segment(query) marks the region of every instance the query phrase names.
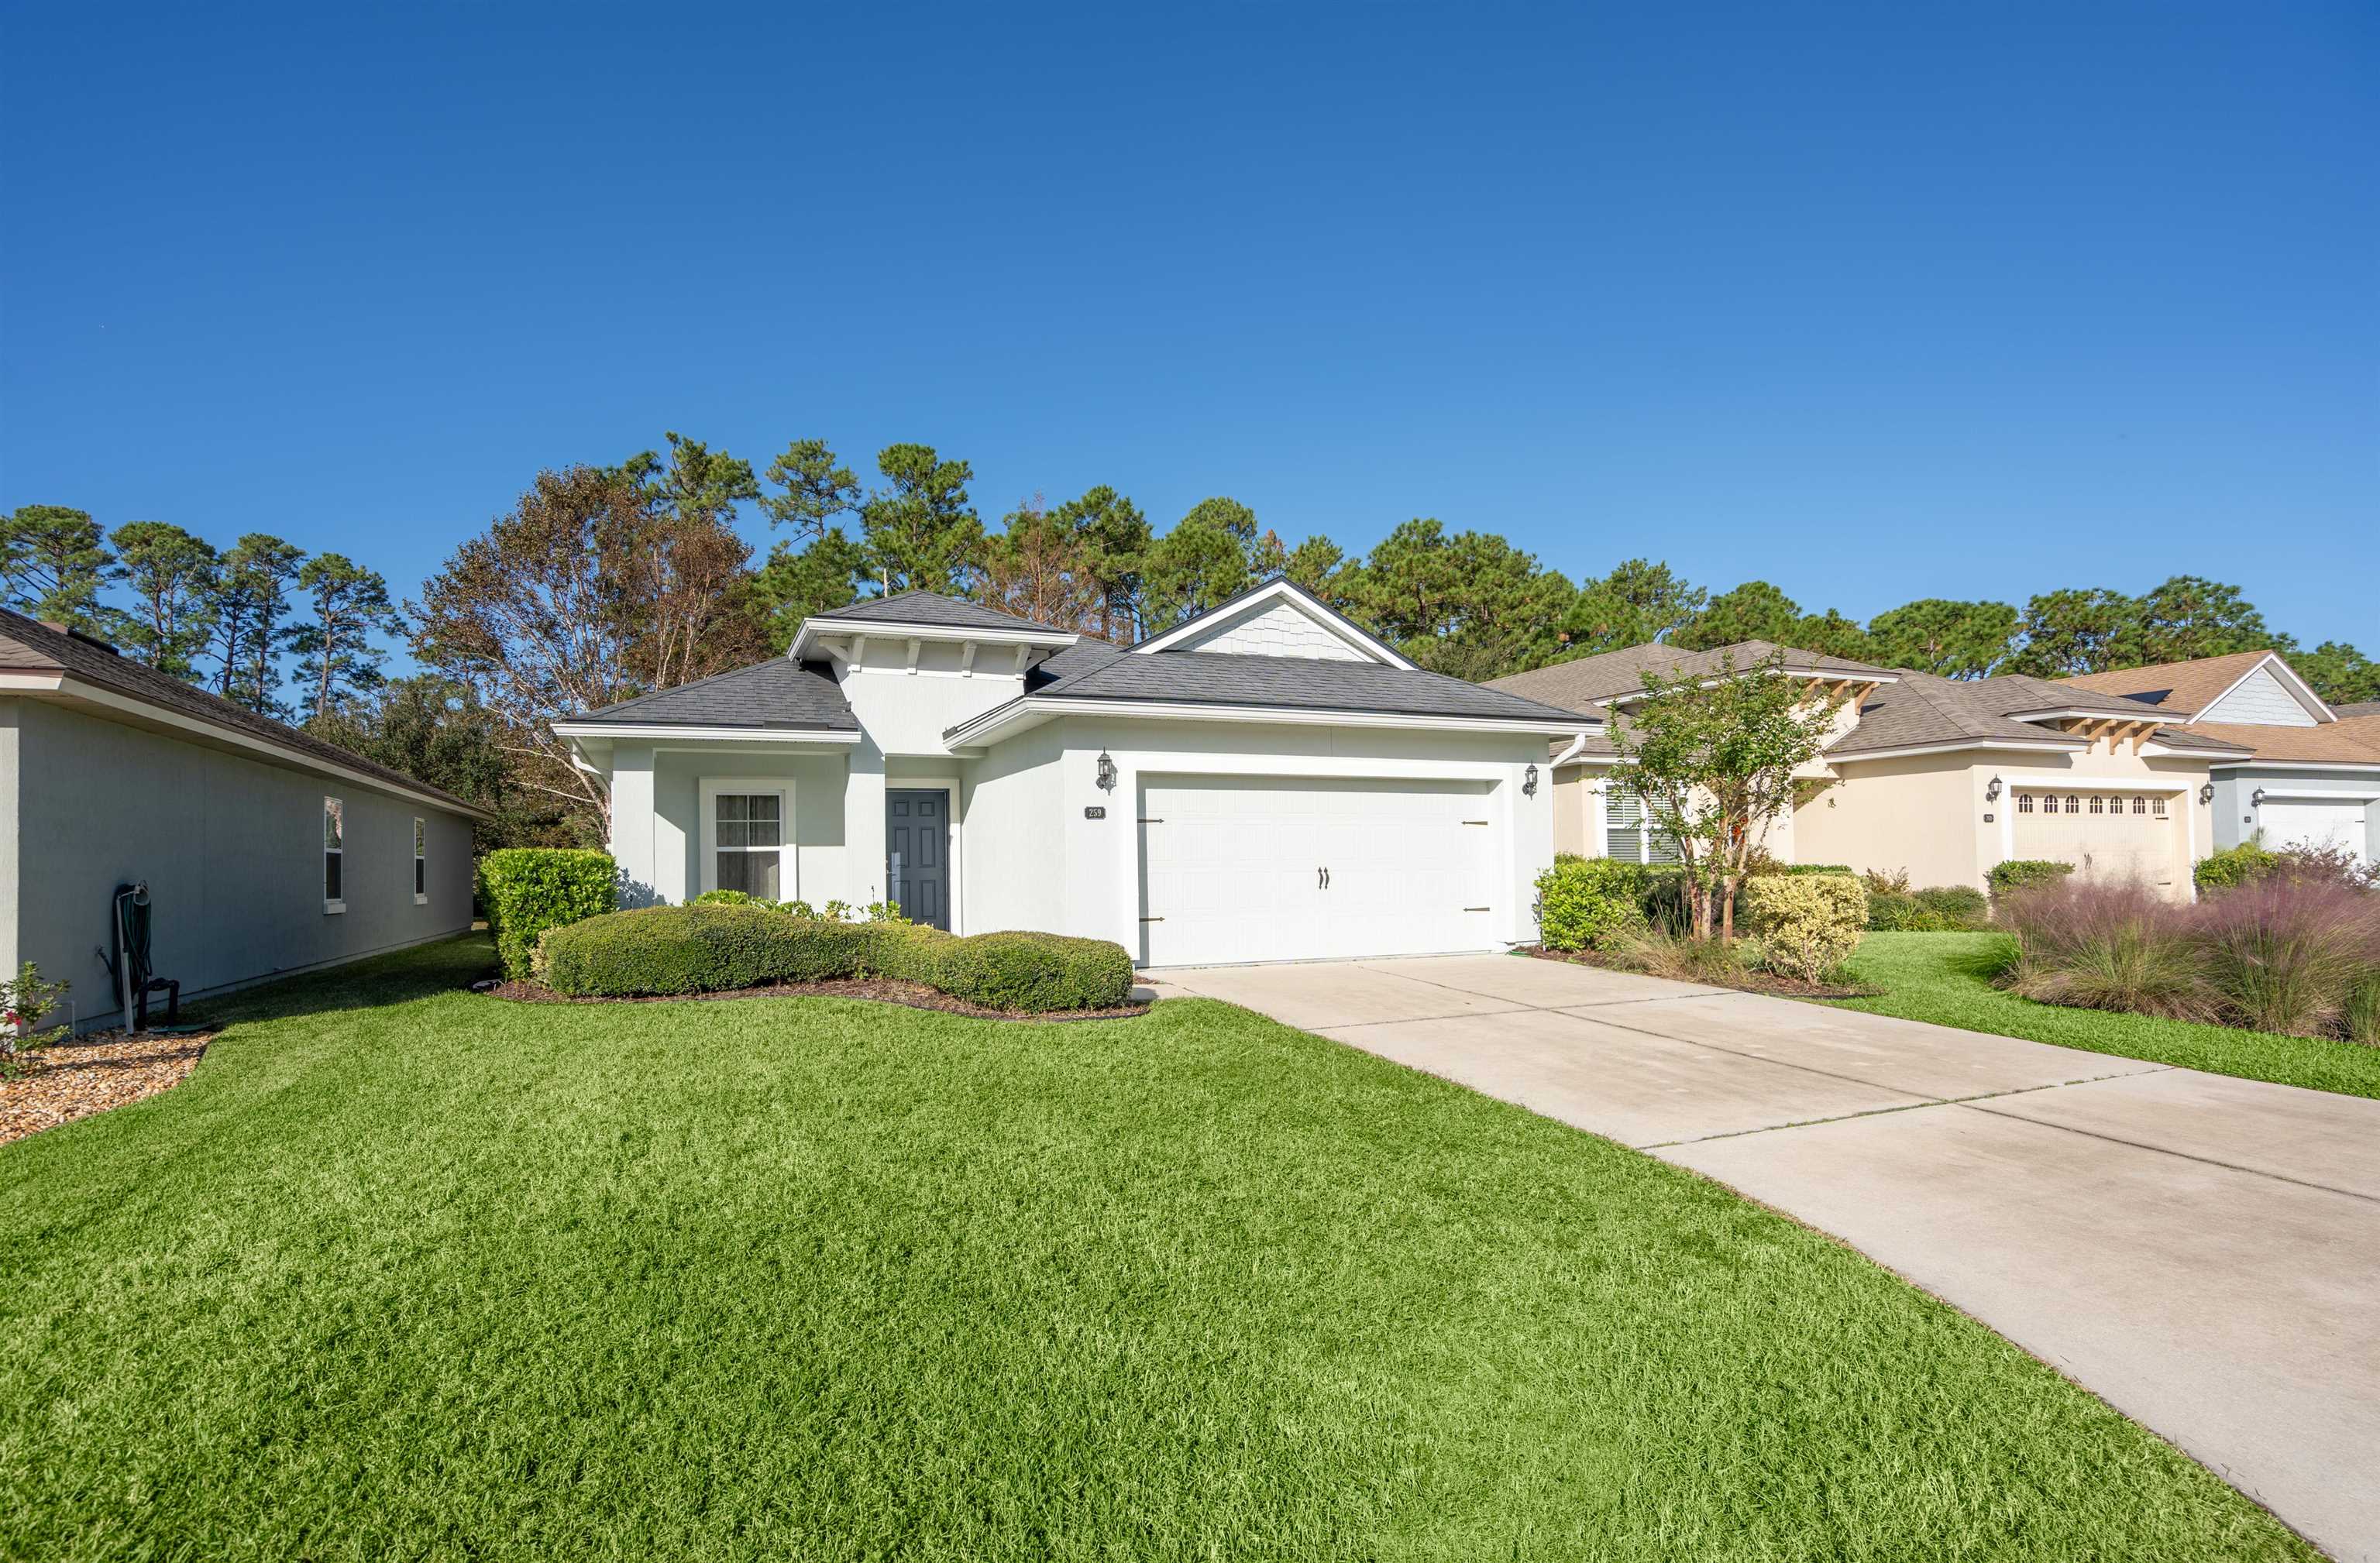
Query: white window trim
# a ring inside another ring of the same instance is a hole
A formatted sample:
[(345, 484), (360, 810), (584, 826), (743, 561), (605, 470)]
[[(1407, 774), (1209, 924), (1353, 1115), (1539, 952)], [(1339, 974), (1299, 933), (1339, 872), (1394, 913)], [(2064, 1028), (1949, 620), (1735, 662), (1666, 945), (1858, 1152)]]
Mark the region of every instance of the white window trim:
[(717, 890), (717, 837), (715, 803), (718, 795), (758, 795), (774, 793), (780, 799), (780, 827), (778, 899), (785, 902), (799, 899), (795, 818), (795, 782), (787, 778), (706, 777), (698, 778), (699, 861), (695, 894)]
[[(335, 853), (340, 858), (342, 896), (338, 899), (324, 895), (322, 903), (324, 915), (342, 915), (346, 909), (344, 892), (346, 888), (345, 846), (346, 823), (344, 799), (336, 795), (323, 794), (317, 827), (318, 852), (317, 864), (317, 879), (320, 886), (327, 866), (325, 860)], [(322, 827), (335, 804), (338, 812), (340, 846), (334, 848), (321, 842)]]
[(412, 901), (415, 905), (428, 905), (426, 861), (427, 857), (426, 818), (413, 817), (413, 839), (412, 864), (409, 867), (407, 883), (420, 887), (413, 891)]

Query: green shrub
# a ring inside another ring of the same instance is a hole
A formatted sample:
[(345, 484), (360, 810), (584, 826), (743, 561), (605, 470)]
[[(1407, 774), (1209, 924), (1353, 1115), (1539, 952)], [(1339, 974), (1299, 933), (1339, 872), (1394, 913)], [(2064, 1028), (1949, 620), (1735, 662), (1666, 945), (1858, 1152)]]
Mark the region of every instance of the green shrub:
[[(721, 889), (705, 891), (692, 899), (692, 904), (754, 904), (753, 898), (746, 891)], [(760, 903), (765, 906), (771, 903)]]
[(1941, 913), (1924, 904), (1915, 892), (1871, 890), (1868, 896), (1867, 928), (1877, 931), (1917, 932), (1956, 931), (1960, 925)]
[(1983, 927), (1989, 917), (1989, 902), (1983, 891), (1969, 885), (1946, 885), (1924, 888), (1912, 893), (1920, 908), (1939, 917), (1949, 928), (1970, 930)]
[(1993, 896), (1997, 898), (2024, 888), (2063, 878), (2073, 872), (2074, 865), (2056, 861), (2010, 859), (1996, 865), (1987, 875)]
[(540, 848), (512, 848), (489, 853), (478, 865), (478, 889), (505, 975), (514, 978), (528, 977), (540, 936), (548, 929), (613, 912), (617, 903), (617, 870), (613, 858), (601, 852)]
[(1112, 941), (1025, 931), (1003, 931), (959, 938), (927, 928), (921, 937), (912, 936), (891, 946), (893, 963), (886, 974), (926, 983), (952, 996), (991, 1008), (1033, 1012), (1115, 1007), (1127, 1001), (1135, 981), (1130, 956)]
[(1759, 878), (1746, 882), (1739, 895), (1746, 925), (1763, 942), (1769, 969), (1780, 975), (1813, 981), (1822, 980), (1840, 968), (1856, 950), (1868, 919), (1868, 892), (1860, 878), (1847, 874)]
[(1109, 941), (1033, 933), (992, 933), (961, 939), (930, 927), (889, 921), (859, 922), (788, 915), (767, 905), (711, 903), (613, 913), (549, 930), (539, 949), (539, 971), (553, 991), (572, 997), (627, 997), (686, 994), (868, 975), (911, 979), (987, 1007), (1036, 1012), (1121, 1005), (1133, 987), (1132, 962), (1122, 947)]
[(1642, 866), (1606, 858), (1585, 858), (1565, 854), (1536, 879), (1540, 939), (1548, 948), (1562, 951), (1610, 948), (1615, 941), (1643, 931), (1647, 925), (1642, 904), (1646, 884), (1646, 871)]
[(2193, 866), (2193, 879), (2199, 893), (2203, 895), (2262, 879), (2271, 875), (2279, 865), (2279, 855), (2252, 842), (2244, 842), (2199, 860)]

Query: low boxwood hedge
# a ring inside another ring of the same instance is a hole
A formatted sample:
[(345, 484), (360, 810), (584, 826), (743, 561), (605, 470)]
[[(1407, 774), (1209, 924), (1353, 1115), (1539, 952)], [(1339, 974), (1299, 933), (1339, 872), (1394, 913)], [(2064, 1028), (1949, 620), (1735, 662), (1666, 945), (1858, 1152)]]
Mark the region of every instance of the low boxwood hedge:
[(2031, 886), (2062, 878), (2074, 872), (2074, 864), (2058, 861), (2010, 859), (2002, 862), (1990, 868), (1986, 877), (1995, 897)]
[(985, 1007), (1029, 1012), (1115, 1007), (1127, 1001), (1133, 986), (1132, 962), (1122, 947), (1109, 941), (1027, 932), (999, 932), (959, 938), (930, 927), (796, 916), (758, 904), (708, 903), (618, 912), (550, 930), (538, 949), (538, 975), (555, 992), (573, 997), (664, 996), (872, 975), (914, 980)]

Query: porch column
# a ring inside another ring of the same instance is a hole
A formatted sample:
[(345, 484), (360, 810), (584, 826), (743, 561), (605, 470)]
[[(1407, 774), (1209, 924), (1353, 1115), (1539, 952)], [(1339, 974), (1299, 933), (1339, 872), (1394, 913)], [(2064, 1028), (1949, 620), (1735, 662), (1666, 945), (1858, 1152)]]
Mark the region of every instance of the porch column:
[(622, 746), (614, 751), (611, 782), (611, 849), (621, 875), (620, 903), (624, 908), (656, 904), (658, 877), (654, 848), (654, 750), (649, 746)]

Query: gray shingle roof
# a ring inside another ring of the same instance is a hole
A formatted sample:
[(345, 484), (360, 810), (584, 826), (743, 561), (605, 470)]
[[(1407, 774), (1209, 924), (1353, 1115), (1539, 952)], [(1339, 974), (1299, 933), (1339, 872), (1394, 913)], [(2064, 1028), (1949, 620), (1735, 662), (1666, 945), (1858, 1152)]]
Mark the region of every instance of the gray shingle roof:
[[(1828, 750), (1829, 757), (1855, 757), (1860, 754), (1915, 745), (1979, 741), (2042, 742), (2067, 736), (2054, 730), (2016, 719), (2010, 713), (2055, 709), (2104, 710), (2112, 717), (2138, 721), (2146, 714), (2139, 703), (2024, 675), (2008, 675), (1968, 681), (1903, 671), (1895, 684), (1880, 685), (1863, 706), (1859, 724)], [(2158, 728), (2157, 740), (2179, 747), (2213, 750), (2211, 744), (2182, 734), (2177, 727)]]
[(322, 763), (333, 765), (479, 815), (483, 811), (455, 795), (202, 690), (94, 641), (83, 639), (21, 614), (0, 608), (0, 671), (61, 672), (146, 705), (279, 745)]
[(1085, 642), (1054, 656), (1026, 675), (1026, 696), (1096, 701), (1154, 701), (1547, 722), (1580, 722), (1577, 713), (1443, 675), (1374, 663), (1279, 656), (1170, 651), (1134, 654), (1101, 643)]
[(2359, 717), (2380, 716), (2380, 700), (2338, 705), (2333, 705), (2331, 709), (2335, 715), (2342, 719)]
[(1577, 659), (1491, 681), (1487, 686), (1576, 709), (1598, 709), (1609, 697), (1642, 693), (1644, 673), (1650, 669), (1670, 677), (1715, 674), (1723, 664), (1739, 669), (1765, 660), (1781, 650), (1788, 669), (1854, 677), (1894, 678), (1893, 670), (1754, 639), (1703, 652), (1690, 652), (1666, 644), (1651, 643)]
[(763, 728), (856, 733), (859, 725), (831, 670), (825, 664), (796, 662), (784, 656), (605, 707), (571, 721), (594, 724), (654, 725)]
[(862, 600), (818, 617), (840, 621), (870, 622), (926, 627), (1024, 630), (1056, 636), (1073, 632), (930, 591), (915, 589), (886, 597)]

